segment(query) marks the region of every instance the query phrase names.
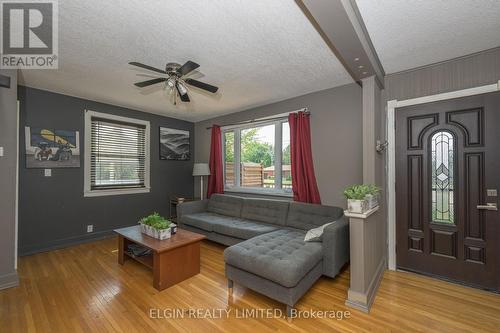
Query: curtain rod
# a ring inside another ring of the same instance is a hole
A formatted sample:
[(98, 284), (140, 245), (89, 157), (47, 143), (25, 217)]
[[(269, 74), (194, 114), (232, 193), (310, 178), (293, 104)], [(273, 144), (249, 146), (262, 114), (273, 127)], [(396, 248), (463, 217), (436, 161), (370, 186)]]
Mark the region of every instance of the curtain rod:
[[(282, 116), (271, 117), (265, 118), (267, 117), (255, 119), (234, 123), (226, 124), (219, 127), (224, 127), (240, 125), (255, 123), (263, 122), (272, 120), (283, 119), (287, 117), (286, 115), (280, 115)], [(296, 112), (303, 112), (310, 115), (310, 112), (307, 107), (305, 107), (300, 109), (286, 113), (288, 114)], [(210, 129), (214, 126), (210, 126), (205, 128), (208, 130)]]

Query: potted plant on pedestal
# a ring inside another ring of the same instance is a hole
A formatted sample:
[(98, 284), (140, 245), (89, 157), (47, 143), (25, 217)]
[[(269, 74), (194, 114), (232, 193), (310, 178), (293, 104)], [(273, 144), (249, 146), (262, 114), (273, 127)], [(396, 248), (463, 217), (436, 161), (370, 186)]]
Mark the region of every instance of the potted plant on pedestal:
[(368, 203), (368, 210), (372, 209), (377, 206), (379, 205), (378, 201), (380, 190), (380, 188), (375, 185), (371, 184), (372, 185), (368, 185), (367, 193), (365, 197)]
[(378, 205), (378, 198), (379, 188), (374, 185), (357, 184), (347, 187), (344, 191), (344, 195), (347, 199), (348, 203), (348, 211), (352, 213), (357, 213), (362, 214)]

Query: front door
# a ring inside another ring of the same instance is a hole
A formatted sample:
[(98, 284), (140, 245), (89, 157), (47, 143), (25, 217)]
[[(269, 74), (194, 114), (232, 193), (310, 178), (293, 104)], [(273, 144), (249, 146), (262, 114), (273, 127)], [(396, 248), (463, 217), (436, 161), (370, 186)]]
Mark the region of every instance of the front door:
[(500, 232), (500, 216), (497, 210), (500, 186), (500, 92), (481, 95), (396, 109), (396, 219), (396, 232), (397, 268), (439, 277), (482, 288), (500, 291)]

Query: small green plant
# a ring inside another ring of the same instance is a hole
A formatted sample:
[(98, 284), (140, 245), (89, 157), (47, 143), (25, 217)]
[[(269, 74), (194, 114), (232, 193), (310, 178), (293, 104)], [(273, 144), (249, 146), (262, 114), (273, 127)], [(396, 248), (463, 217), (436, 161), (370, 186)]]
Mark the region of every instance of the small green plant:
[(158, 230), (161, 230), (166, 229), (170, 226), (171, 222), (171, 221), (164, 218), (157, 213), (156, 212), (142, 219), (141, 218), (140, 223), (150, 226)]
[(381, 189), (377, 186), (373, 184), (369, 184), (371, 185), (368, 185), (368, 193), (366, 194), (377, 195), (379, 194)]
[(349, 186), (343, 191), (344, 196), (348, 199), (359, 200), (364, 200), (367, 194), (368, 195), (376, 195), (380, 192), (380, 188), (374, 185), (356, 184), (354, 185)]

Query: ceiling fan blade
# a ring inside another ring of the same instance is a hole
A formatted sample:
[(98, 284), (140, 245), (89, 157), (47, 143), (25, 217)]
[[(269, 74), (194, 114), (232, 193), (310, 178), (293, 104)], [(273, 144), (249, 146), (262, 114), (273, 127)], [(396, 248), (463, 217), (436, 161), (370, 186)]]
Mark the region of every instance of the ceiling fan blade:
[(135, 66), (139, 67), (153, 71), (160, 73), (166, 74), (166, 71), (147, 65), (137, 62), (129, 62), (129, 64)]
[(204, 90), (208, 91), (212, 93), (216, 93), (218, 91), (218, 87), (196, 80), (192, 79), (187, 79), (184, 81), (188, 84)]
[(155, 84), (166, 81), (168, 79), (164, 78), (158, 78), (150, 80), (135, 83), (134, 85), (138, 87), (144, 87)]
[(180, 92), (179, 86), (177, 82), (176, 87), (177, 91), (182, 102), (190, 102), (190, 99), (187, 93), (187, 92), (183, 95), (182, 96), (181, 91)]
[(189, 73), (199, 67), (200, 67), (200, 65), (196, 63), (191, 61), (187, 61), (185, 64), (180, 67), (177, 71), (178, 74), (179, 72), (179, 76), (183, 76)]

